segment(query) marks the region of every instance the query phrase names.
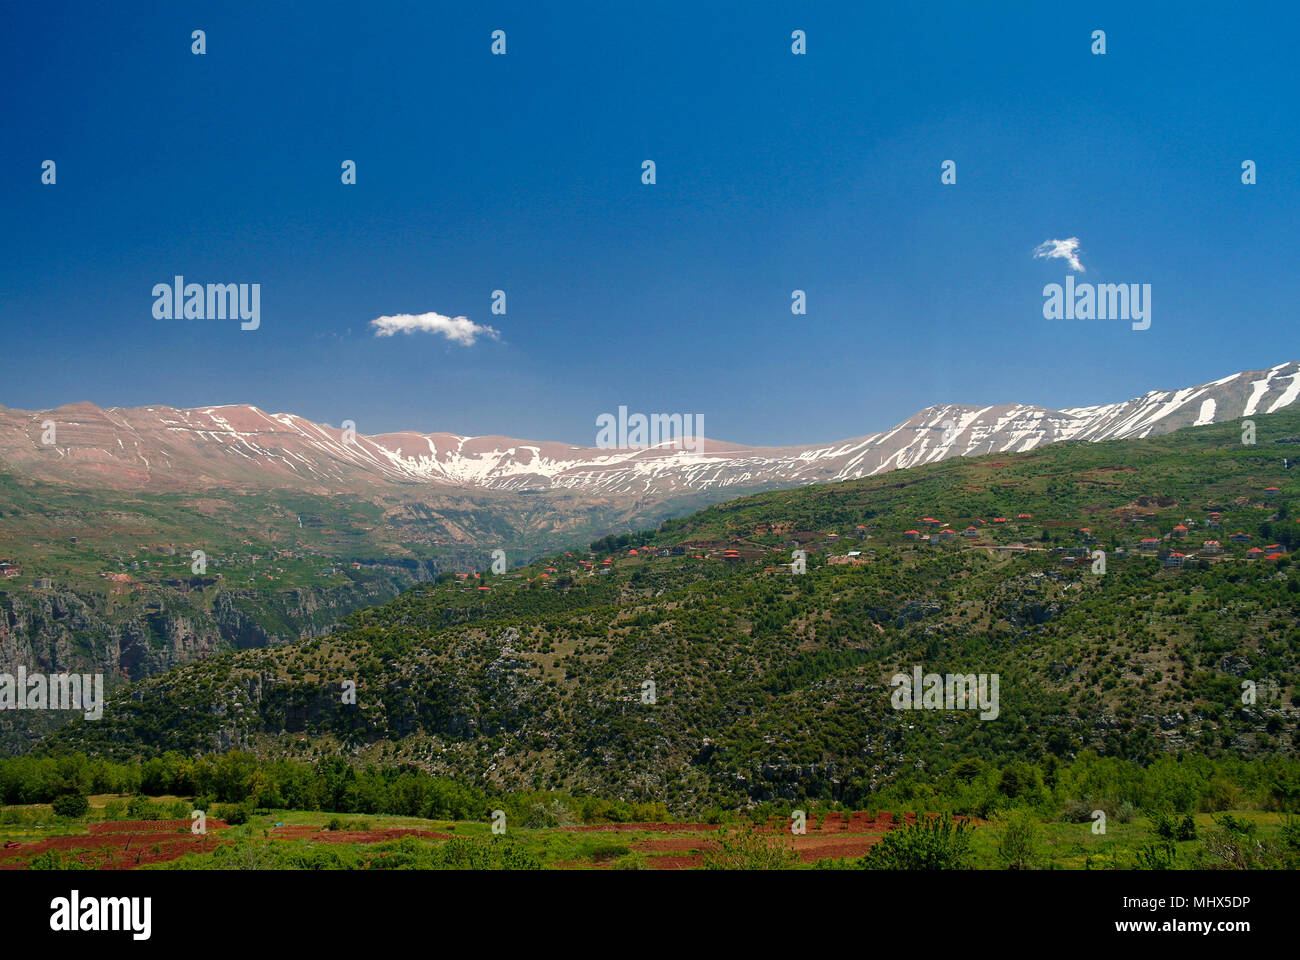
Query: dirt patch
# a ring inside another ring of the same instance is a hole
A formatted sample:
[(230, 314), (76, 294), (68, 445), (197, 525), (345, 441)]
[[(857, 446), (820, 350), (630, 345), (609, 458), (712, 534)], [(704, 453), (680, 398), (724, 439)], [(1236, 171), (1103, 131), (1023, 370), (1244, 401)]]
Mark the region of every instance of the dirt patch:
[[(154, 821), (111, 821), (89, 824), (90, 835), (95, 836), (119, 833), (146, 833), (175, 832), (183, 827), (188, 833), (192, 825), (191, 820), (158, 820)], [(224, 829), (229, 826), (225, 821), (215, 818), (207, 818), (206, 825), (208, 829)]]
[(433, 839), (451, 839), (451, 834), (411, 828), (390, 828), (374, 830), (352, 831), (344, 830), (330, 831), (314, 828), (309, 825), (293, 825), (273, 828), (269, 834), (276, 839), (306, 839), (314, 842), (333, 843), (362, 843), (367, 844), (385, 842), (411, 836)]
[(694, 823), (608, 823), (610, 824), (587, 825), (556, 828), (568, 832), (708, 832), (718, 830), (718, 825)]
[(689, 837), (666, 837), (642, 841), (636, 844), (633, 849), (649, 853), (664, 852), (685, 852), (710, 850), (716, 848), (716, 844), (710, 841)]
[(133, 869), (147, 864), (171, 861), (191, 853), (209, 853), (225, 841), (218, 835), (229, 827), (224, 821), (211, 818), (206, 821), (208, 834), (196, 836), (190, 832), (191, 820), (121, 821), (88, 824), (88, 834), (53, 837), (0, 850), (0, 869), (9, 870), (27, 869), (31, 859), (49, 851), (70, 855), (85, 866), (110, 870)]

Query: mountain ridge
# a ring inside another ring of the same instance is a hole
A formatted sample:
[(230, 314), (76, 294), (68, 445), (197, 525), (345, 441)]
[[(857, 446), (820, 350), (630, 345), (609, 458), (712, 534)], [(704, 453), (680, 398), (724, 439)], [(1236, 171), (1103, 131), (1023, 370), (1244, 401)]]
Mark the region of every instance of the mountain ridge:
[[(399, 431), (369, 435), (347, 431), (288, 413), (268, 413), (253, 405), (100, 407), (85, 401), (36, 412), (0, 407), (0, 464), (10, 471), (53, 482), (92, 482), (114, 489), (189, 489), (223, 486), (297, 489), (317, 493), (354, 492), (360, 488), (425, 485), (506, 491), (552, 489), (620, 496), (727, 490), (741, 491), (854, 479), (958, 456), (1029, 451), (1045, 443), (1144, 438), (1191, 426), (1274, 412), (1300, 401), (1300, 362), (1290, 361), (1260, 370), (1242, 371), (1204, 384), (1172, 390), (1153, 390), (1126, 401), (1054, 410), (1030, 404), (939, 404), (926, 407), (890, 429), (836, 442), (787, 446), (750, 446), (705, 439), (701, 452), (660, 446), (603, 448), (489, 435), (470, 437), (444, 432)], [(45, 422), (55, 425), (54, 444), (41, 443)]]

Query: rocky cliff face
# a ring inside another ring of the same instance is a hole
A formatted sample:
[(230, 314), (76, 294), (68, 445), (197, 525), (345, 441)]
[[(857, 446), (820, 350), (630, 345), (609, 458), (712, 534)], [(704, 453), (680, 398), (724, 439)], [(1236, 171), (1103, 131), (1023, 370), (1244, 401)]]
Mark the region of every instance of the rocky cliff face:
[(55, 673), (67, 671), (103, 673), (107, 682), (134, 680), (198, 661), (222, 649), (262, 647), (327, 633), (339, 619), (354, 610), (379, 604), (397, 595), (401, 586), (396, 582), (293, 590), (271, 595), (219, 590), (206, 594), (179, 595), (161, 592), (138, 600), (126, 609), (110, 609), (100, 598), (68, 589), (0, 592), (0, 672), (12, 672), (21, 664), (30, 672)]

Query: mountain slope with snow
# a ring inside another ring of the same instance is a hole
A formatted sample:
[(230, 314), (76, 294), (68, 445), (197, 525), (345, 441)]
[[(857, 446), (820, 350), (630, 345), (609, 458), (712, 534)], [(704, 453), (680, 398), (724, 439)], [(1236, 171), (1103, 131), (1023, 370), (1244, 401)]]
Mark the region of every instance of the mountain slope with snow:
[(0, 466), (10, 472), (49, 481), (113, 489), (194, 490), (217, 487), (291, 489), (315, 493), (353, 492), (374, 487), (434, 486), (503, 491), (550, 489), (613, 497), (641, 498), (695, 492), (732, 492), (851, 479), (957, 456), (1026, 451), (1045, 443), (1142, 438), (1189, 426), (1223, 422), (1282, 410), (1300, 400), (1300, 362), (1290, 361), (1265, 370), (1241, 372), (1206, 384), (1175, 390), (1156, 390), (1124, 402), (1055, 410), (1015, 403), (988, 406), (944, 405), (927, 408), (887, 431), (830, 444), (761, 448), (705, 440), (702, 452), (667, 448), (602, 449), (490, 436), (475, 437), (407, 432), (365, 436), (288, 414), (269, 414), (253, 406), (102, 408), (85, 402), (32, 413), (0, 407)]

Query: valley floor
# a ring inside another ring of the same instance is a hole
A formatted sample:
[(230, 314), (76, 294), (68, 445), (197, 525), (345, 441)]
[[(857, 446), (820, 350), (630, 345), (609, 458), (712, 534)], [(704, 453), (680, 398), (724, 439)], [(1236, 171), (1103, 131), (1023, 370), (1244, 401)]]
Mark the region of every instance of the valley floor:
[[(917, 815), (877, 811), (833, 811), (806, 819), (806, 833), (792, 835), (789, 822), (775, 819), (760, 825), (675, 822), (599, 824), (509, 828), (506, 836), (493, 836), (491, 822), (434, 820), (413, 817), (337, 815), (325, 812), (259, 811), (239, 826), (208, 818), (204, 835), (193, 833), (191, 820), (103, 820), (107, 804), (128, 802), (128, 796), (93, 796), (88, 820), (57, 818), (46, 804), (0, 807), (0, 870), (266, 869), (744, 869), (853, 868), (887, 833), (916, 822)], [(1034, 869), (1143, 869), (1155, 835), (1144, 817), (1130, 823), (1109, 823), (1104, 834), (1093, 833), (1092, 823), (1039, 822), (1024, 851), (1024, 866)], [(1166, 844), (1173, 858), (1162, 869), (1231, 868), (1214, 839), (1224, 821), (1246, 827), (1257, 840), (1273, 844), (1286, 831), (1285, 814), (1238, 810), (1229, 814), (1194, 814), (1195, 837)], [(976, 869), (1006, 869), (1007, 824), (963, 817), (971, 829), (970, 866)], [(162, 803), (185, 804), (188, 798), (162, 798)]]

